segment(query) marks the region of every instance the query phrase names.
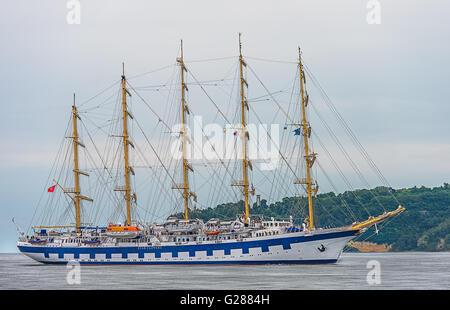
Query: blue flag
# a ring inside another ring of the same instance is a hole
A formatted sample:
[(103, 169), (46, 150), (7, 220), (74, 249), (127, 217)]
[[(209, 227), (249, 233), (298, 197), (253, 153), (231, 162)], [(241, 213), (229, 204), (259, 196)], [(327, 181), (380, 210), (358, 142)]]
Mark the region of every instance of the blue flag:
[(300, 135), (301, 133), (300, 132), (301, 128), (299, 128), (293, 131), (294, 133), (294, 135)]

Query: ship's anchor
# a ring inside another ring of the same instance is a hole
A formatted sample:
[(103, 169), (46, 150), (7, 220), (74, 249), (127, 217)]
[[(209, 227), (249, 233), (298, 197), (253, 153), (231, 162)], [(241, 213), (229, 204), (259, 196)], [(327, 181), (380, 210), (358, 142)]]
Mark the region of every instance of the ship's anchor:
[(320, 245), (322, 246), (317, 249), (321, 252), (324, 252), (326, 249), (323, 244)]

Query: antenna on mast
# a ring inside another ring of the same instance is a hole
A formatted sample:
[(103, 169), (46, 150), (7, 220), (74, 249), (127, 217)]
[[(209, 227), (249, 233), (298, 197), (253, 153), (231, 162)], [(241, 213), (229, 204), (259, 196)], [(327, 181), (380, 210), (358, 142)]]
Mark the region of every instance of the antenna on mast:
[(180, 42), (181, 54), (181, 59), (183, 59), (183, 41), (181, 38)]
[(239, 52), (241, 58), (242, 56), (242, 47), (241, 38), (241, 34), (239, 31)]

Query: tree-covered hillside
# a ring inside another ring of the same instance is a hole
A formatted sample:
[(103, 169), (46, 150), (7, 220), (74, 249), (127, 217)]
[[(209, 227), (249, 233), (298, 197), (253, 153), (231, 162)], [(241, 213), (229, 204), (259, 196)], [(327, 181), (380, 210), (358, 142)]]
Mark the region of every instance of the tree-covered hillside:
[[(391, 211), (397, 208), (398, 202), (405, 207), (406, 211), (380, 225), (378, 235), (373, 228), (354, 240), (359, 241), (368, 241), (391, 246), (392, 251), (420, 250), (433, 251), (450, 251), (450, 184), (444, 183), (442, 187), (428, 188), (423, 186), (403, 189), (389, 189), (385, 187), (379, 187), (369, 190), (362, 190), (348, 191), (338, 195), (331, 193), (320, 194), (314, 199), (315, 207), (315, 227), (336, 227), (350, 224), (356, 220), (361, 221), (367, 219), (369, 215), (377, 216), (385, 211)], [(278, 202), (269, 205), (266, 200), (262, 199), (259, 207), (254, 203), (250, 211), (253, 216), (261, 214), (264, 218), (287, 219), (291, 214), (296, 224), (300, 224), (306, 216), (307, 200), (303, 197), (287, 197)], [(243, 212), (243, 201), (236, 203), (225, 203), (213, 208), (191, 211), (191, 217), (200, 218), (206, 221), (211, 218), (228, 219), (234, 219)], [(181, 213), (176, 215), (182, 217)]]

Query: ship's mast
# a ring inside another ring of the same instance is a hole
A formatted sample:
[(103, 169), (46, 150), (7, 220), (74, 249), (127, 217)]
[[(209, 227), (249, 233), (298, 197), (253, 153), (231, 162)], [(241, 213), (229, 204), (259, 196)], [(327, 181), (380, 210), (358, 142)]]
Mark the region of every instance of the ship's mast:
[(245, 109), (249, 110), (248, 102), (245, 96), (244, 85), (248, 87), (248, 82), (244, 79), (243, 68), (247, 66), (243, 58), (242, 54), (241, 33), (239, 33), (239, 52), (240, 74), (241, 115), (241, 131), (242, 151), (243, 159), (242, 157), (243, 173), (243, 182), (238, 185), (243, 187), (244, 200), (245, 204), (245, 210), (244, 221), (246, 224), (249, 220), (249, 194), (254, 194), (254, 189), (250, 190), (249, 191), (248, 171), (248, 167), (252, 167), (247, 157), (247, 140), (249, 137), (246, 127)]
[(309, 101), (309, 97), (306, 92), (304, 88), (305, 77), (302, 64), (301, 55), (301, 51), (298, 47), (299, 55), (298, 62), (300, 81), (301, 98), (302, 114), (302, 120), (301, 124), (302, 128), (302, 134), (304, 138), (305, 159), (306, 165), (306, 179), (298, 183), (306, 185), (308, 200), (308, 215), (307, 222), (309, 230), (314, 228), (314, 212), (313, 207), (312, 196), (316, 194), (318, 190), (318, 186), (316, 182), (313, 186), (311, 174), (311, 169), (316, 158), (317, 154), (315, 153), (310, 153), (309, 145), (308, 141), (310, 137), (311, 132), (311, 128), (309, 123), (306, 117), (306, 107)]
[(129, 139), (127, 124), (128, 116), (133, 117), (127, 109), (127, 105), (126, 98), (127, 94), (131, 96), (129, 92), (126, 88), (126, 80), (124, 72), (124, 64), (123, 67), (123, 73), (121, 77), (122, 85), (122, 96), (123, 118), (123, 134), (124, 158), (125, 180), (125, 186), (118, 189), (125, 192), (126, 208), (127, 214), (126, 221), (125, 225), (131, 225), (131, 200), (132, 198), (136, 199), (136, 194), (131, 195), (130, 180), (130, 173), (134, 174), (133, 168), (129, 166), (129, 150), (128, 146), (131, 145), (133, 148), (134, 146)]
[(81, 225), (80, 204), (81, 199), (92, 201), (92, 199), (81, 195), (79, 176), (81, 174), (88, 176), (90, 175), (85, 172), (79, 170), (78, 153), (78, 146), (85, 147), (84, 144), (79, 141), (77, 126), (77, 120), (79, 118), (75, 104), (75, 93), (74, 95), (74, 102), (72, 108), (73, 130), (72, 138), (73, 140), (74, 164), (74, 170), (75, 188), (73, 192), (75, 196), (73, 200), (75, 204), (76, 222), (76, 230), (78, 234), (82, 230), (80, 229)]
[(188, 170), (193, 171), (192, 166), (188, 163), (187, 158), (187, 145), (186, 126), (186, 122), (187, 114), (190, 113), (185, 100), (185, 91), (188, 91), (185, 81), (185, 77), (184, 75), (187, 70), (184, 63), (183, 56), (183, 42), (181, 39), (181, 56), (176, 60), (180, 64), (181, 78), (181, 109), (182, 127), (181, 131), (182, 139), (183, 173), (183, 184), (180, 186), (173, 186), (174, 189), (183, 189), (184, 207), (185, 205), (184, 218), (185, 220), (189, 219), (189, 197), (194, 197), (194, 201), (196, 201), (196, 197), (195, 193), (191, 192), (189, 188), (188, 175)]

